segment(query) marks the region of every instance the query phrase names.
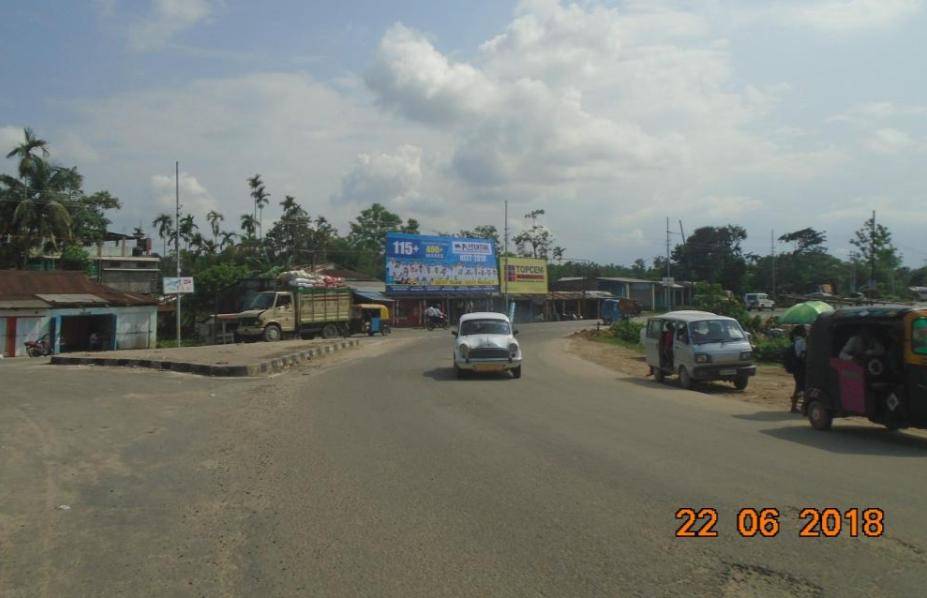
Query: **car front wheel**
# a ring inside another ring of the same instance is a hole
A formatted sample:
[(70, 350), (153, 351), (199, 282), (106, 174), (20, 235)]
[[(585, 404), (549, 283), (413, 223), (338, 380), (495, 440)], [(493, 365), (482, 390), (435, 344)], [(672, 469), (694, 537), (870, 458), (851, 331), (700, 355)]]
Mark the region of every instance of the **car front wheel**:
[(688, 390), (692, 388), (692, 380), (691, 376), (685, 366), (681, 366), (679, 370), (679, 382), (681, 387)]
[(520, 379), (522, 376), (522, 367), (520, 364), (518, 367), (514, 368), (511, 371), (514, 379)]

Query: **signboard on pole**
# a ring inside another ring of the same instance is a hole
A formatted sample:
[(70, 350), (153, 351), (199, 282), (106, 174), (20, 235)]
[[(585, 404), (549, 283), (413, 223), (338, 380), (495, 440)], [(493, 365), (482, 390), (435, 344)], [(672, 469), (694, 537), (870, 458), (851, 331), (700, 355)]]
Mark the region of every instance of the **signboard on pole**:
[(547, 261), (543, 259), (507, 257), (500, 257), (501, 287), (503, 293), (547, 295), (548, 291)]
[(193, 277), (163, 277), (163, 294), (167, 295), (172, 294), (190, 294), (194, 293), (194, 281)]
[(388, 293), (463, 295), (479, 293), (494, 293), (499, 291), (499, 278), (494, 244), (491, 240), (467, 238), (415, 235), (403, 233), (388, 233), (386, 241), (386, 288)]

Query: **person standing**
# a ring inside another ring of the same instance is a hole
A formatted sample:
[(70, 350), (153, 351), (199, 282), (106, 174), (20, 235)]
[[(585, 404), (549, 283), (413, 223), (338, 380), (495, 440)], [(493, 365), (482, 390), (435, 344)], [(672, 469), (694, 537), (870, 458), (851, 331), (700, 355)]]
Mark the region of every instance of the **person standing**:
[(799, 325), (792, 329), (790, 333), (790, 342), (789, 353), (787, 354), (786, 369), (792, 374), (795, 383), (794, 390), (791, 397), (790, 413), (799, 413), (797, 406), (798, 400), (804, 396), (806, 368), (805, 365), (807, 349), (806, 338), (807, 331), (803, 325)]

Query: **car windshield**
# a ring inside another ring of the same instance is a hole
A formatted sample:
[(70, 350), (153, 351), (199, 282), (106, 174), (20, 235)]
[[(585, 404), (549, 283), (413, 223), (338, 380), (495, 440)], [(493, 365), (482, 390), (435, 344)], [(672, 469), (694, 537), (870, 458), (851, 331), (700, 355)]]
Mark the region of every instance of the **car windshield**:
[(274, 303), (275, 293), (273, 292), (263, 292), (255, 296), (248, 309), (268, 309), (272, 307)]
[(737, 322), (732, 320), (706, 320), (690, 323), (691, 337), (693, 344), (699, 344), (725, 342), (729, 342), (743, 340), (745, 336), (742, 330)]
[(476, 319), (474, 320), (468, 320), (462, 323), (460, 329), (460, 335), (464, 336), (485, 334), (506, 335), (510, 334), (510, 327), (509, 323), (503, 320), (493, 319)]

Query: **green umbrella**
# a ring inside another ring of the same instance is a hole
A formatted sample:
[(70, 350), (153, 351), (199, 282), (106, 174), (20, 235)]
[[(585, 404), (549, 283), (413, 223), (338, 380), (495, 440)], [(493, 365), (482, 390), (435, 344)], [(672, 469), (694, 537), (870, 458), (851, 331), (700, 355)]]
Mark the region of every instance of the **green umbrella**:
[(834, 311), (833, 307), (826, 303), (819, 301), (809, 301), (797, 304), (788, 309), (780, 319), (780, 323), (785, 324), (805, 325), (813, 323), (819, 316), (820, 314)]

